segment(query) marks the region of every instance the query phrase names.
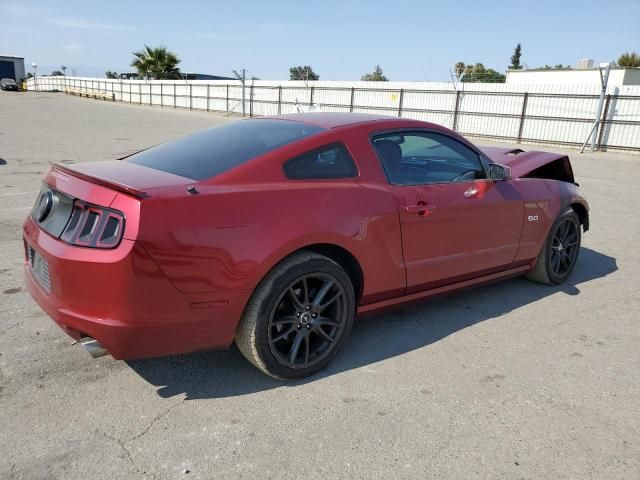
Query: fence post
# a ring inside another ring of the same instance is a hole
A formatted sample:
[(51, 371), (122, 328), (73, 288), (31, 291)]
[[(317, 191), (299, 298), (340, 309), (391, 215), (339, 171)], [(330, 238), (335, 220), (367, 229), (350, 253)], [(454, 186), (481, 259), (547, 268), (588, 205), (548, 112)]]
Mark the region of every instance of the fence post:
[(153, 85), (151, 84), (149, 84), (149, 97), (150, 102), (149, 105), (151, 106), (153, 105), (152, 100), (153, 91), (152, 89)]
[(354, 108), (354, 98), (355, 88), (353, 87), (351, 87), (350, 104), (350, 112), (353, 112)]
[(226, 112), (229, 112), (229, 84), (226, 84)]
[(132, 85), (129, 80), (129, 102), (131, 105), (132, 101)]
[(458, 118), (459, 110), (460, 94), (460, 90), (457, 90), (456, 93), (455, 105), (454, 110), (454, 114), (452, 128), (453, 131), (457, 131)]
[(604, 146), (604, 150), (606, 151), (606, 145), (603, 144), (603, 138), (609, 109), (610, 105), (611, 98), (612, 94), (607, 94), (603, 111), (600, 123), (600, 130), (599, 128), (597, 147), (598, 149), (602, 150)]
[(401, 88), (400, 90), (399, 99), (399, 103), (397, 116), (400, 117), (402, 116), (403, 99), (404, 95), (404, 89)]
[(192, 84), (189, 84), (189, 110), (192, 110)]
[(139, 93), (138, 91), (139, 95), (139, 105), (142, 105), (142, 98), (141, 87), (141, 83), (139, 83), (139, 89), (138, 87)]
[(173, 108), (176, 108), (176, 84), (174, 81), (173, 86)]
[(314, 86), (311, 86), (310, 89), (310, 99), (309, 106), (313, 106), (314, 92)]
[(163, 87), (164, 84), (162, 82), (160, 85), (161, 94), (160, 92), (161, 100), (161, 102), (160, 103), (162, 108), (164, 106), (163, 95), (164, 95), (163, 90), (164, 90)]
[(206, 106), (206, 110), (207, 112), (210, 111), (210, 84), (207, 84), (207, 91)]
[(281, 109), (282, 91), (282, 87), (280, 84), (278, 87), (278, 110), (277, 112), (279, 116), (281, 113)]
[(253, 91), (254, 87), (253, 82), (250, 87), (250, 98), (249, 111), (250, 117), (253, 117)]
[(519, 128), (517, 138), (517, 143), (521, 142), (524, 124), (525, 119), (526, 115), (526, 111), (528, 100), (528, 92), (525, 92), (524, 94), (521, 113), (520, 118)]

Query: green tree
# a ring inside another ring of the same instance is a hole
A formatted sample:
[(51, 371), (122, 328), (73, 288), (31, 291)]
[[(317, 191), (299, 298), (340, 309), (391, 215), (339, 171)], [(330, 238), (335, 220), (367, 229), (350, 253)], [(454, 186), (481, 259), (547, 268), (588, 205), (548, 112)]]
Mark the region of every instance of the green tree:
[(518, 43), (511, 58), (511, 64), (508, 69), (518, 70), (522, 69), (522, 66), (520, 62), (522, 51), (521, 45), (522, 44)]
[(618, 59), (617, 64), (621, 67), (640, 67), (640, 55), (635, 52), (627, 52), (621, 55)]
[(105, 74), (106, 78), (111, 79), (118, 79), (119, 77), (118, 73), (114, 71), (109, 71), (111, 70), (105, 72)]
[(290, 80), (319, 80), (320, 76), (316, 74), (313, 70), (311, 66), (307, 65), (308, 66), (295, 66), (290, 68)]
[(539, 69), (546, 70), (550, 70), (567, 69), (569, 70), (573, 68), (569, 65), (557, 64), (555, 66), (551, 66), (547, 64), (545, 65), (539, 68)]
[(176, 54), (170, 51), (165, 47), (156, 47), (152, 48), (145, 44), (144, 50), (133, 52), (135, 59), (131, 62), (131, 66), (136, 68), (140, 77), (154, 79), (180, 79), (178, 65), (180, 61)]
[(488, 69), (481, 63), (477, 63), (474, 65), (467, 65), (463, 62), (458, 62), (456, 65), (456, 74), (460, 77), (462, 82), (475, 83), (504, 83), (506, 80), (506, 76), (492, 69)]
[(388, 81), (388, 79), (383, 73), (383, 71), (380, 65), (376, 65), (373, 72), (363, 74), (361, 78), (362, 81)]
[(54, 70), (51, 74), (51, 76), (64, 76), (64, 73), (59, 70)]

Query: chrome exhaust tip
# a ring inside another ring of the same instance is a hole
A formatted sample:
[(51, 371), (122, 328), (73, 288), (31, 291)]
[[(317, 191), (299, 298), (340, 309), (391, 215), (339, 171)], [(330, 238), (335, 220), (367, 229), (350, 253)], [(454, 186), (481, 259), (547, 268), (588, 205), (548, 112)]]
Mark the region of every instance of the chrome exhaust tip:
[(80, 340), (80, 342), (86, 351), (94, 358), (98, 358), (107, 355), (108, 351), (96, 340), (90, 337), (85, 337)]

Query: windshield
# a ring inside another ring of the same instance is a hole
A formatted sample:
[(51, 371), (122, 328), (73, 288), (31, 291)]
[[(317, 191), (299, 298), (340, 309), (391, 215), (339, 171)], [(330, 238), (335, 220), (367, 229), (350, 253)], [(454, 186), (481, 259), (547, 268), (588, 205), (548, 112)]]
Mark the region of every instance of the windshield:
[(256, 157), (282, 146), (325, 130), (319, 127), (293, 121), (269, 119), (255, 119), (234, 122), (193, 134), (178, 140), (156, 146), (128, 157), (125, 161), (196, 180), (202, 180), (210, 178)]

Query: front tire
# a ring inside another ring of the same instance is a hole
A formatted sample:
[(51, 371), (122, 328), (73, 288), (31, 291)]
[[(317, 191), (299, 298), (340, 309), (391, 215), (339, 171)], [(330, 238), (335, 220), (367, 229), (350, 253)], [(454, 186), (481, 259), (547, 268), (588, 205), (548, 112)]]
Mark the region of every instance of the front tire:
[(552, 226), (537, 259), (535, 267), (526, 275), (529, 280), (549, 285), (556, 285), (564, 283), (573, 271), (579, 254), (581, 243), (581, 226), (579, 218), (573, 209), (569, 208), (558, 217)]
[(279, 264), (263, 279), (254, 292), (245, 309), (235, 339), (238, 348), (249, 361), (265, 373), (280, 379), (294, 379), (309, 376), (324, 368), (335, 356), (350, 332), (356, 312), (354, 289), (349, 277), (343, 268), (331, 259), (312, 252), (302, 251), (287, 258)]

